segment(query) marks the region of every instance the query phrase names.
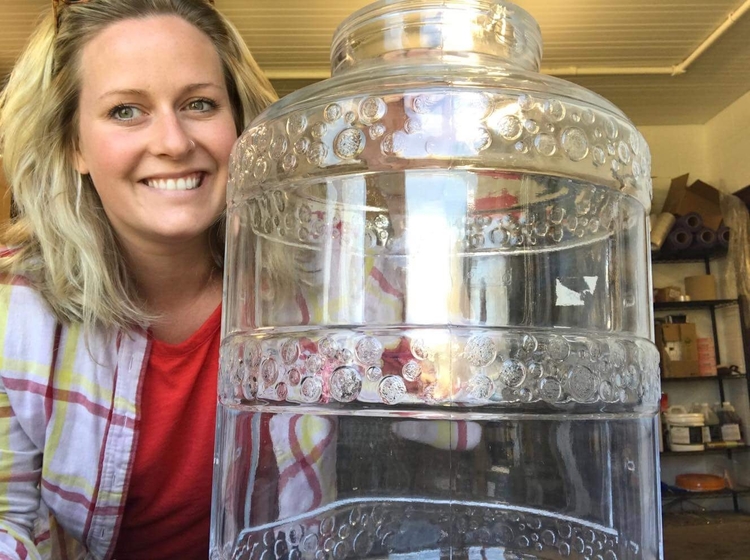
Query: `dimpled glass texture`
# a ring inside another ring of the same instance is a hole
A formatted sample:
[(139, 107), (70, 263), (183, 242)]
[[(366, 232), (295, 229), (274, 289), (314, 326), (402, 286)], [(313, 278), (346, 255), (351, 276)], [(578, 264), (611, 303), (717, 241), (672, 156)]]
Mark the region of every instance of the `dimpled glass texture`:
[(224, 308), (211, 539), (211, 560), (402, 558), (649, 560), (661, 557), (657, 461), (654, 422), (660, 390), (652, 327), (647, 225), (651, 193), (649, 149), (643, 137), (620, 111), (604, 99), (571, 83), (540, 74), (542, 34), (531, 16), (513, 4), (483, 0), (387, 0), (353, 13), (337, 30), (331, 47), (332, 78), (295, 92), (265, 110), (239, 138), (232, 154), (228, 199)]

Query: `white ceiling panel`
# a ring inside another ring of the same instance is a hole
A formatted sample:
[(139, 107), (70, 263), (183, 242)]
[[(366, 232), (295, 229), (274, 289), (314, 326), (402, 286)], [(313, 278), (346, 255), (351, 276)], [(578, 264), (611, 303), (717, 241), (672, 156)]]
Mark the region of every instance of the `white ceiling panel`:
[[(671, 67), (682, 62), (743, 2), (739, 0), (638, 0), (627, 2), (620, 0), (517, 0), (539, 21), (544, 40), (543, 69), (552, 73), (562, 68), (579, 67), (611, 67), (620, 68)], [(568, 78), (605, 96), (622, 108), (638, 124), (702, 124), (750, 90), (750, 16), (748, 12), (681, 75), (630, 75), (580, 76)], [(281, 96), (317, 80), (328, 73), (330, 40), (337, 25), (349, 14), (367, 4), (367, 0), (216, 0), (217, 6), (237, 25), (262, 68), (271, 76), (289, 76), (292, 72), (294, 79), (273, 79)], [(49, 0), (0, 0), (0, 77), (7, 75), (36, 21), (49, 4)]]

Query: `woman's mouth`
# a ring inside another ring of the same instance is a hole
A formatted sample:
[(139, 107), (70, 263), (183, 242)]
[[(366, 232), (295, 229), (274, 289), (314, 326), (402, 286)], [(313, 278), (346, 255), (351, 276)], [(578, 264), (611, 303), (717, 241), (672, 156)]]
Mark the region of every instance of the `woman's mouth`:
[(183, 191), (196, 189), (201, 185), (206, 173), (202, 172), (198, 172), (185, 175), (180, 177), (160, 178), (153, 178), (142, 180), (143, 183), (152, 188), (160, 190), (172, 190)]

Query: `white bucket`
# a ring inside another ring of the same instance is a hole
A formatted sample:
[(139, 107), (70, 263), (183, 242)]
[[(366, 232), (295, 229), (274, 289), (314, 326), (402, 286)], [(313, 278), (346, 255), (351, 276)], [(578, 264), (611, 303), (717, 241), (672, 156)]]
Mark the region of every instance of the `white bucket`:
[(703, 428), (705, 424), (705, 420), (702, 413), (688, 413), (684, 407), (680, 406), (674, 406), (669, 408), (665, 415), (665, 419), (667, 426), (669, 450), (678, 452), (701, 451), (705, 449), (703, 435)]

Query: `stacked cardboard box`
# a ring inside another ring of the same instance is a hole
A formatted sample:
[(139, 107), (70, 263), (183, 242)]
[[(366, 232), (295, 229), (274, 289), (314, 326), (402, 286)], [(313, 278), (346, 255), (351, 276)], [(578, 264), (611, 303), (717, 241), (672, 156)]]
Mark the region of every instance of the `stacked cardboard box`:
[(700, 370), (696, 325), (692, 323), (662, 323), (656, 325), (656, 343), (660, 356), (662, 377), (667, 378), (700, 376)]
[(699, 372), (701, 376), (717, 376), (717, 371), (716, 356), (715, 352), (714, 341), (710, 338), (697, 338), (697, 344), (699, 367)]
[(697, 180), (688, 186), (689, 176), (688, 174), (672, 179), (670, 187), (662, 212), (667, 212), (677, 216), (683, 216), (692, 212), (696, 212), (702, 217), (703, 225), (714, 230), (718, 229), (723, 219), (720, 205), (721, 191), (703, 181)]

